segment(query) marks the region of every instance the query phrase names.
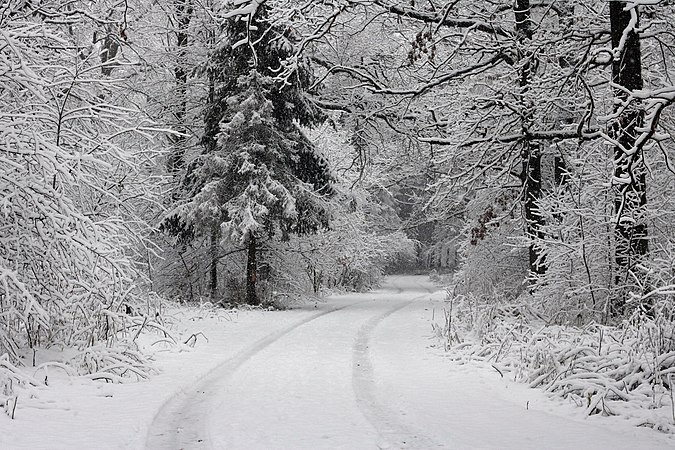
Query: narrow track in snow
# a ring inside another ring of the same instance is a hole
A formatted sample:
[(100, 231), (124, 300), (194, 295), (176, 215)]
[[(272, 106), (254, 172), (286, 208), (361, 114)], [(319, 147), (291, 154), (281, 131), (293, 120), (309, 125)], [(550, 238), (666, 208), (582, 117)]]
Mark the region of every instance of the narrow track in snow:
[(442, 444), (435, 443), (420, 431), (406, 424), (403, 416), (387, 406), (377, 394), (373, 364), (370, 357), (369, 346), (374, 329), (386, 318), (408, 306), (413, 302), (422, 298), (421, 296), (408, 301), (402, 302), (384, 313), (372, 318), (361, 327), (354, 343), (354, 359), (352, 383), (359, 408), (366, 418), (375, 428), (379, 435), (377, 447), (381, 449), (398, 448), (422, 449), (443, 448)]
[[(265, 449), (366, 448), (432, 448), (438, 446), (420, 432), (406, 425), (377, 394), (368, 347), (376, 327), (391, 315), (424, 297), (420, 292), (431, 292), (430, 287), (403, 287), (391, 282), (385, 290), (356, 296), (347, 304), (320, 311), (296, 323), (268, 335), (230, 359), (224, 361), (204, 376), (192, 387), (172, 397), (156, 415), (147, 435), (146, 448), (152, 450), (219, 448)], [(286, 415), (277, 423), (260, 423), (255, 420), (255, 411), (271, 409)], [(323, 424), (317, 427), (314, 420)], [(315, 430), (323, 430), (318, 436)]]
[(408, 300), (395, 302), (391, 307), (381, 314), (369, 319), (359, 330), (353, 348), (353, 369), (352, 384), (359, 409), (378, 432), (377, 448), (382, 449), (398, 448), (413, 449), (424, 449), (443, 448), (442, 444), (437, 443), (428, 437), (424, 436), (423, 432), (405, 423), (405, 417), (388, 407), (382, 398), (378, 398), (373, 364), (370, 355), (369, 346), (374, 331), (377, 326), (391, 315), (426, 297), (422, 295)]
[(584, 448), (589, 449), (664, 449), (658, 440), (648, 439), (636, 429), (628, 426), (612, 428), (600, 421), (577, 419), (561, 405), (553, 403), (542, 393), (501, 378), (495, 371), (470, 365), (460, 366), (448, 363), (434, 346), (430, 324), (434, 311), (446, 308), (444, 292), (433, 292), (435, 287), (422, 277), (391, 277), (384, 288), (373, 292), (333, 298), (316, 311), (305, 311), (303, 319), (268, 334), (229, 359), (224, 360), (190, 387), (167, 401), (156, 415), (147, 435), (146, 448), (153, 450), (204, 449), (250, 450), (473, 449), (515, 449), (524, 450)]
[(159, 450), (201, 448), (212, 448), (210, 442), (204, 437), (209, 435), (204, 425), (204, 420), (206, 404), (214, 395), (218, 395), (220, 388), (239, 367), (258, 353), (295, 329), (326, 315), (334, 313), (351, 305), (339, 307), (319, 312), (296, 323), (268, 335), (256, 342), (251, 346), (223, 362), (202, 377), (194, 387), (186, 391), (182, 391), (168, 400), (162, 407), (155, 417), (147, 435), (146, 444), (146, 450)]

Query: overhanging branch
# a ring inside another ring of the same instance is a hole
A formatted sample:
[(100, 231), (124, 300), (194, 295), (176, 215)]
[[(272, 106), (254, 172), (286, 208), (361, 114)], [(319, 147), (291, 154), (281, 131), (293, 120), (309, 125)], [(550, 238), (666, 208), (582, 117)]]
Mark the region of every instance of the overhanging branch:
[(482, 32), (503, 37), (509, 37), (513, 34), (508, 32), (498, 25), (492, 23), (475, 20), (450, 18), (442, 10), (438, 12), (432, 11), (420, 11), (413, 8), (391, 4), (382, 0), (375, 0), (375, 4), (394, 14), (406, 17), (428, 23), (432, 23), (450, 27), (461, 28), (472, 28)]
[(503, 143), (509, 143), (524, 140), (559, 140), (574, 139), (588, 141), (603, 137), (600, 129), (593, 128), (585, 130), (580, 133), (576, 130), (555, 130), (528, 132), (527, 134), (519, 133), (504, 135), (490, 136), (483, 138), (468, 141), (458, 144), (457, 138), (422, 137), (418, 138), (419, 141), (432, 144), (441, 145), (457, 145), (460, 147), (468, 147), (484, 143), (494, 142)]

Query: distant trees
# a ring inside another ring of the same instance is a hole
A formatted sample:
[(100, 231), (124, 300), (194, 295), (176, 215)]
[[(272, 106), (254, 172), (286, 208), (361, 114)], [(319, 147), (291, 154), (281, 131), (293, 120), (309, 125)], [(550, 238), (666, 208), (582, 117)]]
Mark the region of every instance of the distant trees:
[[(668, 151), (673, 139), (663, 134), (672, 85), (672, 26), (666, 18), (672, 7), (669, 2), (601, 3), (571, 1), (558, 4), (522, 1), (475, 5), (465, 1), (420, 3), (375, 1), (307, 3), (295, 16), (284, 2), (269, 3), (279, 23), (291, 23), (303, 36), (301, 48), (310, 52), (320, 67), (324, 88), (315, 103), (349, 116), (361, 135), (389, 128), (427, 146), (433, 164), (421, 170), (435, 174), (436, 201), (427, 202), (454, 215), (465, 207), (467, 240), (475, 229), (484, 229), (474, 244), (465, 247), (467, 259), (480, 242), (501, 236), (491, 244), (502, 247), (507, 243), (528, 251), (529, 269), (519, 273), (530, 280), (532, 292), (543, 296), (562, 291), (574, 292), (562, 302), (573, 302), (587, 313), (606, 316), (629, 298), (640, 298), (651, 290), (647, 267), (663, 257), (646, 253), (657, 239), (659, 248), (671, 248), (672, 238), (666, 234), (646, 235), (650, 220), (662, 221), (649, 207), (649, 164), (666, 168), (654, 177), (669, 177)], [(642, 152), (651, 147), (660, 147), (661, 163), (656, 156)], [(658, 190), (659, 205), (672, 204)], [(638, 21), (640, 7), (648, 24)], [(450, 197), (457, 200), (451, 208), (448, 204)], [(609, 145), (614, 155), (605, 154)], [(515, 273), (505, 271), (510, 280)]]

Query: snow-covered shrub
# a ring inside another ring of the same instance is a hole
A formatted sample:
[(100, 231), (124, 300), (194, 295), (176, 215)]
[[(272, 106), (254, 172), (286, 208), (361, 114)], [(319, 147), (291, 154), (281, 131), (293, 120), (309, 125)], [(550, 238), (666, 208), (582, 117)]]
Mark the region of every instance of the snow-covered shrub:
[(602, 325), (594, 322), (584, 325), (553, 325), (529, 302), (495, 304), (468, 297), (450, 296), (444, 323), (434, 326), (451, 360), (463, 364), (473, 361), (489, 364), (502, 375), (567, 399), (586, 410), (586, 414), (621, 415), (637, 426), (647, 426), (664, 431), (675, 432), (675, 419), (673, 415), (673, 390), (675, 386), (675, 324), (670, 320), (650, 317), (636, 313), (618, 326)]
[(647, 224), (649, 252), (645, 256), (633, 255), (629, 270), (617, 263), (617, 250), (616, 215), (612, 189), (608, 179), (613, 169), (606, 145), (588, 144), (570, 151), (565, 160), (566, 175), (558, 186), (549, 186), (546, 194), (537, 204), (543, 219), (542, 237), (532, 242), (544, 257), (546, 272), (534, 278), (533, 291), (542, 306), (559, 323), (581, 320), (585, 322), (598, 321), (606, 323), (614, 316), (624, 317), (637, 310), (650, 310), (656, 301), (661, 302), (656, 315), (661, 314), (665, 308), (672, 311), (673, 303), (671, 293), (675, 278), (675, 259), (673, 255), (675, 228), (675, 208), (672, 176), (660, 154), (650, 153), (644, 159), (651, 166), (653, 176), (649, 178), (648, 195), (651, 205), (634, 212), (634, 220)]
[[(559, 186), (551, 185), (543, 199), (537, 203), (543, 219), (542, 231), (543, 239), (534, 239), (533, 243), (545, 260), (546, 271), (534, 279), (533, 290), (545, 313), (558, 323), (569, 323), (581, 319), (587, 323), (593, 320), (606, 321), (609, 315), (609, 306), (613, 293), (613, 244), (614, 240), (613, 207), (609, 185), (603, 182), (606, 174), (611, 172), (611, 166), (605, 156), (601, 146), (591, 146), (583, 149), (583, 157), (576, 159), (567, 158), (566, 163), (567, 175)], [(607, 162), (590, 164), (589, 161), (602, 161), (604, 158)]]
[(124, 382), (126, 377), (135, 380), (142, 380), (147, 379), (154, 370), (146, 356), (141, 352), (134, 348), (120, 346), (116, 349), (112, 350), (104, 344), (100, 344), (83, 349), (72, 362), (75, 367), (88, 378), (95, 380), (102, 380), (108, 382)]
[(82, 350), (104, 345), (110, 354), (124, 355), (127, 349), (117, 346), (119, 334), (125, 330), (126, 305), (139, 302), (138, 274), (131, 256), (138, 247), (138, 231), (143, 227), (135, 212), (147, 191), (134, 147), (148, 138), (142, 117), (114, 102), (114, 84), (101, 78), (97, 54), (83, 52), (76, 56), (69, 53), (68, 49), (76, 49), (75, 35), (57, 25), (42, 23), (39, 16), (25, 16), (21, 11), (5, 11), (0, 37), (0, 296), (0, 356), (10, 364), (19, 364), (27, 348), (52, 347), (72, 347)]
[(494, 190), (481, 191), (466, 206), (467, 223), (461, 233), (459, 249), (462, 260), (461, 266), (454, 278), (455, 290), (456, 294), (490, 297), (499, 297), (516, 298), (526, 287), (524, 281), (527, 276), (528, 249), (522, 242), (522, 237), (519, 242), (514, 237), (522, 235), (522, 223), (515, 215), (512, 203), (515, 192)]

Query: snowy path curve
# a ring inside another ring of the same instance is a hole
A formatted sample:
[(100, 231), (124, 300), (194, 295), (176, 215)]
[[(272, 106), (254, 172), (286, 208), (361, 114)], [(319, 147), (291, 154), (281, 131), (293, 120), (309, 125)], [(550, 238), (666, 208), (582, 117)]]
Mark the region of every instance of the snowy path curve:
[[(373, 333), (377, 326), (388, 317), (413, 303), (421, 300), (426, 296), (422, 295), (409, 300), (394, 303), (389, 309), (369, 320), (359, 329), (353, 349), (353, 375), (352, 384), (358, 406), (366, 418), (375, 428), (379, 432), (377, 447), (381, 449), (392, 448), (415, 448), (424, 449), (441, 448), (441, 445), (424, 436), (422, 431), (412, 428), (403, 422), (397, 413), (389, 408), (378, 399), (373, 363), (370, 353), (369, 348)], [(429, 294), (433, 290), (419, 286)]]
[(340, 307), (318, 312), (291, 325), (276, 331), (259, 340), (233, 357), (226, 360), (204, 375), (190, 391), (181, 391), (169, 399), (162, 407), (155, 417), (150, 427), (146, 443), (146, 449), (179, 449), (190, 448), (200, 445), (210, 444), (204, 440), (203, 435), (208, 434), (208, 430), (203, 429), (204, 410), (210, 397), (218, 394), (218, 390), (241, 365), (261, 351), (297, 328), (321, 317), (343, 309), (350, 305)]
[[(306, 343), (305, 335), (328, 336), (339, 333), (343, 344), (336, 360), (343, 373), (341, 377), (343, 383), (351, 379), (351, 392), (346, 389), (335, 390), (332, 403), (349, 403), (350, 424), (378, 448), (429, 448), (441, 446), (422, 436), (421, 432), (405, 425), (389, 407), (377, 396), (374, 372), (369, 350), (369, 345), (375, 328), (388, 317), (431, 293), (433, 288), (415, 281), (401, 286), (396, 282), (390, 283), (384, 290), (371, 294), (366, 294), (359, 300), (318, 312), (298, 322), (268, 335), (235, 356), (224, 361), (204, 376), (190, 389), (179, 392), (163, 405), (150, 426), (146, 442), (147, 449), (224, 448), (266, 448), (270, 445), (280, 448), (299, 448), (287, 441), (273, 443), (249, 442), (239, 445), (235, 433), (219, 434), (216, 430), (221, 428), (218, 423), (214, 428), (212, 417), (223, 406), (226, 414), (238, 414), (227, 406), (229, 402), (222, 398), (230, 398), (231, 380), (234, 375), (246, 368), (247, 363), (272, 346), (282, 347), (271, 352), (298, 369), (307, 363), (307, 353), (294, 356), (284, 355), (284, 337), (293, 342), (292, 348), (302, 348)], [(319, 436), (319, 447), (332, 448), (343, 446), (348, 449), (354, 444), (352, 431), (344, 435), (348, 440), (339, 445), (327, 435)], [(336, 381), (330, 377), (311, 377), (333, 385)], [(263, 354), (261, 358), (272, 369), (277, 365)], [(263, 376), (266, 364), (258, 364), (262, 370), (256, 377)], [(318, 448), (313, 444), (301, 444), (301, 448)], [(345, 368), (351, 368), (351, 377), (346, 377)], [(256, 430), (248, 429), (241, 434), (256, 433)], [(269, 397), (252, 394), (251, 399)], [(339, 317), (326, 317), (340, 312), (344, 313)], [(272, 396), (282, 391), (272, 388)], [(343, 410), (344, 404), (336, 407), (334, 411)], [(240, 391), (233, 395), (246, 395)], [(308, 405), (297, 405), (301, 409)]]
[(334, 298), (314, 311), (304, 311), (301, 319), (278, 328), (219, 364), (190, 387), (173, 396), (159, 411), (148, 429), (145, 448), (153, 450), (200, 449), (285, 450), (358, 449), (607, 449), (651, 449), (670, 448), (672, 442), (647, 430), (634, 428), (611, 418), (585, 419), (578, 408), (549, 400), (543, 393), (501, 378), (495, 371), (470, 365), (458, 366), (444, 360), (442, 351), (432, 348), (430, 319), (434, 310), (442, 312), (444, 295), (422, 277), (390, 277), (383, 289), (369, 293)]

